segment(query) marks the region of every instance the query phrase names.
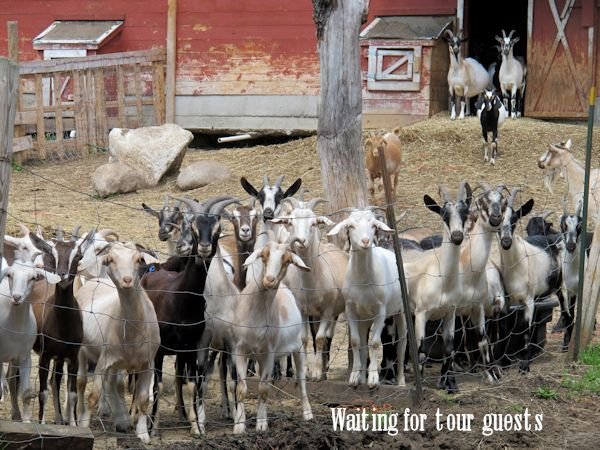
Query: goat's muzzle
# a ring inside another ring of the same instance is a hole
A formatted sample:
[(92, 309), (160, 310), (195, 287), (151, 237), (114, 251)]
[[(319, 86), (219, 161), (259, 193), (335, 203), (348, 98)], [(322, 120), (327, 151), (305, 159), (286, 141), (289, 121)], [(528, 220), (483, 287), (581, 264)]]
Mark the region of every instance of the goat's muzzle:
[(13, 294), (12, 299), (12, 303), (17, 306), (22, 304), (23, 302), (23, 296), (18, 294)]
[(264, 287), (268, 289), (273, 289), (277, 287), (277, 282), (276, 278), (271, 275), (266, 275), (263, 280)]
[(512, 244), (512, 239), (513, 238), (504, 236), (500, 240), (501, 245), (504, 250), (507, 250), (511, 248)]
[(160, 229), (158, 234), (159, 240), (163, 242), (168, 240), (170, 231)]
[(264, 220), (270, 220), (274, 218), (274, 211), (270, 208), (266, 208), (265, 210), (264, 208), (263, 214)]
[(121, 288), (131, 288), (133, 285), (133, 278), (130, 276), (125, 276), (121, 278), (120, 284)]
[(462, 242), (464, 238), (464, 234), (460, 231), (453, 231), (450, 236), (452, 243), (456, 245), (460, 245)]
[(366, 249), (368, 249), (371, 245), (371, 239), (367, 238), (362, 238), (360, 242), (360, 247)]
[(538, 167), (541, 169), (545, 169), (545, 164), (543, 160), (541, 159), (539, 159), (538, 162)]
[(503, 218), (501, 214), (495, 214), (493, 213), (489, 215), (489, 222), (492, 227), (496, 227), (500, 226), (501, 223)]
[(240, 240), (244, 241), (245, 242), (249, 241), (251, 239), (252, 235), (250, 228), (247, 229), (247, 230), (243, 228), (240, 228), (239, 233), (238, 232)]
[(197, 249), (198, 256), (204, 259), (210, 257), (212, 253), (212, 244), (210, 243), (199, 243), (198, 246), (198, 251)]
[(566, 250), (570, 253), (572, 253), (576, 248), (576, 243), (570, 241), (565, 244), (565, 246)]

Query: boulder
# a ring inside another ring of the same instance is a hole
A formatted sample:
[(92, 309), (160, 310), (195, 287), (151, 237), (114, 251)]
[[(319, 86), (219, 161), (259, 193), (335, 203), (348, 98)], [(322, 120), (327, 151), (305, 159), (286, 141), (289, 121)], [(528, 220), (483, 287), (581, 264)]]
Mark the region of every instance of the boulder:
[(148, 186), (140, 174), (130, 167), (119, 162), (104, 164), (96, 169), (92, 176), (93, 188), (101, 198), (114, 194), (132, 192), (144, 187)]
[(113, 128), (109, 134), (109, 151), (112, 161), (117, 160), (132, 168), (140, 174), (147, 185), (152, 186), (157, 185), (164, 175), (178, 170), (185, 155), (188, 145), (193, 138), (193, 134), (177, 125), (168, 123), (160, 126), (143, 127), (135, 129)]
[(191, 164), (180, 171), (177, 180), (177, 185), (180, 190), (189, 190), (205, 186), (212, 183), (228, 180), (231, 176), (231, 170), (224, 164), (216, 161), (206, 160), (202, 160)]

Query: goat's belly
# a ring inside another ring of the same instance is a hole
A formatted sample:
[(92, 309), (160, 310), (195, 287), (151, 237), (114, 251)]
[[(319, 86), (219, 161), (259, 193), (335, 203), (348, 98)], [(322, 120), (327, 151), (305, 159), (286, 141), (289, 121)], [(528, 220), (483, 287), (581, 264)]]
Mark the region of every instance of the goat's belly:
[(24, 353), (30, 352), (33, 347), (37, 333), (37, 328), (34, 322), (25, 327), (16, 327), (11, 323), (4, 323), (0, 322), (0, 361), (9, 361), (9, 360), (22, 357)]

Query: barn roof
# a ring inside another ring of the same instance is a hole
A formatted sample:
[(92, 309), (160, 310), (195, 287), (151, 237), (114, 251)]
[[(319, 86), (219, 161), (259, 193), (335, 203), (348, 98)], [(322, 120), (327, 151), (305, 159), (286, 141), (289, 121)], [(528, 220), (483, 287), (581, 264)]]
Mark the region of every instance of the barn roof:
[(122, 20), (109, 20), (87, 21), (82, 20), (78, 21), (55, 21), (41, 33), (33, 39), (34, 48), (39, 50), (47, 48), (50, 46), (65, 46), (82, 45), (92, 49), (96, 49), (100, 47), (121, 30), (123, 22)]
[(373, 20), (361, 33), (361, 39), (403, 39), (407, 40), (424, 39), (437, 39), (446, 28), (453, 23), (454, 16), (390, 16), (388, 17), (379, 17)]

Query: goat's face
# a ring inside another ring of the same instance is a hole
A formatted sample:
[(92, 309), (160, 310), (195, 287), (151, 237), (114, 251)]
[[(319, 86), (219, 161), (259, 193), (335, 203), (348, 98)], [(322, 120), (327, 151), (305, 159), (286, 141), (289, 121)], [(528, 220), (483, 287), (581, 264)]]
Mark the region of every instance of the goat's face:
[(330, 236), (336, 235), (343, 230), (347, 232), (352, 250), (366, 250), (373, 246), (377, 231), (390, 233), (394, 231), (385, 224), (376, 218), (370, 209), (353, 211), (348, 218), (337, 224), (327, 235)]
[(454, 36), (448, 37), (447, 40), (449, 44), (449, 47), (451, 51), (457, 58), (461, 51), (461, 42), (466, 41), (466, 39), (462, 39), (460, 34), (456, 36)]
[(512, 37), (515, 31), (516, 30), (511, 31), (507, 37), (504, 30), (502, 30), (503, 37), (495, 36), (495, 38), (500, 45), (500, 50), (501, 54), (508, 57), (513, 47), (520, 39), (519, 37)]
[(306, 271), (310, 270), (304, 263), (299, 256), (293, 253), (289, 244), (279, 243), (270, 240), (264, 247), (253, 252), (244, 262), (244, 266), (248, 266), (259, 258), (261, 259), (263, 264), (262, 283), (265, 289), (277, 289), (280, 283), (285, 276), (289, 265), (293, 264), (301, 270)]
[(496, 93), (494, 90), (490, 90), (486, 89), (483, 93), (482, 98), (483, 96), (483, 101), (485, 110), (489, 112), (490, 111), (496, 106), (496, 102), (500, 100), (497, 97)]
[(281, 183), (283, 180), (283, 176), (278, 177), (274, 185), (271, 185), (266, 175), (263, 180), (263, 185), (259, 192), (255, 187), (253, 187), (243, 176), (241, 179), (241, 184), (245, 191), (259, 201), (262, 209), (263, 220), (269, 220), (274, 218), (279, 212), (281, 203), (283, 199), (293, 196), (301, 186), (302, 180), (299, 178), (284, 192), (281, 187)]
[(240, 205), (233, 210), (229, 218), (233, 225), (235, 230), (236, 238), (243, 242), (248, 242), (254, 239), (256, 234), (257, 218), (257, 212), (255, 208), (250, 206)]
[(450, 238), (451, 242), (456, 245), (460, 245), (464, 239), (465, 227), (469, 213), (472, 197), (472, 191), (470, 185), (466, 182), (461, 182), (456, 201), (451, 200), (445, 188), (440, 185), (440, 194), (444, 202), (443, 206), (439, 206), (429, 195), (424, 195), (424, 202), (427, 208), (441, 217), (443, 221), (446, 233)]
[(334, 222), (324, 216), (317, 215), (313, 210), (303, 206), (296, 208), (286, 217), (278, 217), (272, 220), (272, 223), (284, 224), (291, 235), (291, 240), (297, 248), (306, 249), (315, 237), (319, 225), (323, 224), (330, 225), (334, 225)]
[(179, 233), (179, 239), (177, 240), (176, 247), (177, 255), (185, 257), (191, 255), (194, 247), (195, 241), (194, 235), (192, 229), (192, 223), (195, 217), (193, 213), (184, 213), (180, 226)]
[(523, 217), (530, 213), (534, 204), (534, 200), (530, 199), (519, 208), (515, 210), (511, 201), (509, 201), (504, 212), (501, 226), (499, 232), (500, 243), (503, 249), (507, 250), (511, 248), (513, 240), (513, 237), (517, 222)]
[(581, 234), (582, 218), (577, 214), (566, 214), (560, 216), (560, 225), (564, 243), (565, 243), (565, 247), (568, 252), (571, 253), (575, 251), (578, 240)]
[(77, 253), (77, 244), (75, 240), (68, 241), (60, 240), (55, 240), (54, 244), (54, 248), (56, 251), (58, 256), (57, 260), (56, 273), (60, 276), (62, 280), (69, 278), (71, 265)]
[(191, 226), (193, 237), (197, 245), (197, 250), (196, 255), (204, 260), (212, 258), (216, 253), (221, 230), (220, 215), (208, 213), (206, 214), (196, 214), (191, 224)]
[(365, 145), (368, 151), (370, 150), (374, 158), (378, 158), (381, 150), (385, 151), (385, 149), (387, 146), (387, 142), (383, 136), (376, 135), (367, 139)]
[(49, 283), (54, 284), (58, 283), (61, 279), (58, 275), (48, 272), (41, 268), (35, 266), (34, 261), (38, 254), (36, 253), (32, 254), (27, 250), (23, 248), (17, 250), (17, 255), (12, 265), (4, 268), (0, 275), (0, 283), (6, 278), (8, 282), (10, 292), (11, 300), (14, 305), (19, 305), (28, 300), (31, 294), (34, 282), (40, 280), (47, 279)]
[(129, 289), (133, 288), (139, 284), (139, 267), (141, 263), (149, 264), (154, 263), (158, 263), (157, 259), (148, 254), (138, 251), (135, 245), (130, 243), (125, 244), (117, 242), (113, 242), (105, 247), (100, 253), (102, 257), (102, 264), (108, 267), (107, 273), (116, 286), (121, 289)]
[[(564, 165), (562, 161), (563, 157), (571, 157), (571, 152), (572, 142), (570, 138), (566, 141), (555, 144), (549, 144), (548, 148), (538, 159), (538, 167), (541, 169), (558, 169)], [(570, 158), (566, 159), (570, 161)]]
[(159, 222), (159, 230), (158, 234), (159, 240), (163, 241), (171, 240), (176, 241), (179, 237), (179, 227), (183, 217), (183, 213), (179, 205), (169, 206), (166, 198), (165, 203), (159, 212), (151, 208), (144, 203), (142, 203), (143, 209), (149, 214), (157, 218)]
[(477, 206), (479, 214), (479, 220), (482, 220), (484, 225), (494, 231), (498, 230), (502, 222), (507, 203), (507, 202), (502, 193), (500, 188), (498, 189), (488, 189), (477, 199)]

